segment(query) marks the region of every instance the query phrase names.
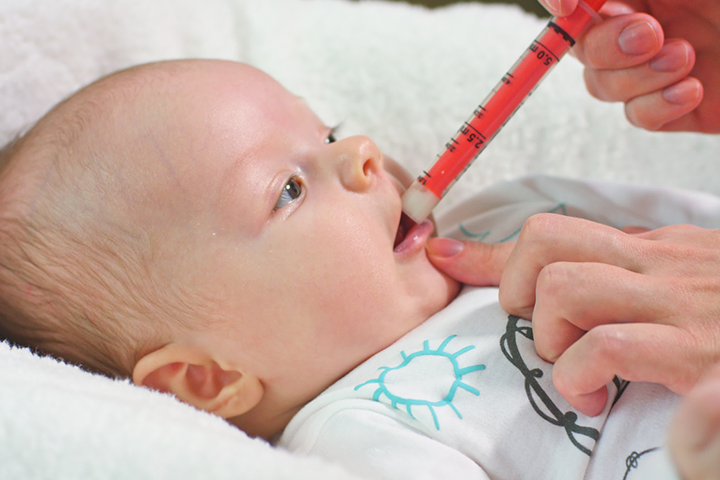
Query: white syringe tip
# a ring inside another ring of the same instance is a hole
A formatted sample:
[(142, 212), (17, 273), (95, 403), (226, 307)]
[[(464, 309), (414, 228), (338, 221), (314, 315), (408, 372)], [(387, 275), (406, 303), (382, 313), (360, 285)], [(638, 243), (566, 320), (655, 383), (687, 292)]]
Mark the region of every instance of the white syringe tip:
[(441, 199), (419, 182), (415, 181), (402, 196), (402, 209), (405, 214), (418, 224), (425, 220)]

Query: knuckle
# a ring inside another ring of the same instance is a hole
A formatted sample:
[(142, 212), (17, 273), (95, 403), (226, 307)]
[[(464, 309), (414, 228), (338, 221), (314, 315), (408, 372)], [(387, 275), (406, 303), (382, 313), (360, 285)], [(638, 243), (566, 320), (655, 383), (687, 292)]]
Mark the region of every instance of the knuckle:
[(671, 225), (659, 228), (654, 231), (657, 232), (659, 239), (673, 237), (678, 237), (685, 236), (687, 233), (692, 235), (705, 229), (694, 225), (686, 224), (677, 224), (675, 225)]
[(709, 249), (700, 247), (695, 247), (675, 246), (672, 249), (671, 258), (676, 259), (677, 264), (683, 267), (682, 271), (689, 275), (697, 275), (708, 266), (712, 266), (711, 270), (712, 274), (716, 272), (716, 267), (720, 259), (720, 253), (713, 249)]
[(606, 68), (608, 64), (605, 44), (601, 42), (596, 41), (596, 35), (593, 35), (594, 32), (589, 32), (584, 41), (583, 48), (585, 64), (589, 67), (595, 69)]
[[(702, 324), (694, 331), (689, 333), (685, 352), (694, 358), (689, 358), (690, 364), (698, 365), (698, 378), (703, 371), (709, 371), (716, 365), (720, 368), (720, 327), (713, 321), (699, 322)], [(716, 311), (712, 318), (717, 318)]]
[(592, 352), (594, 358), (606, 363), (612, 360), (618, 354), (631, 347), (630, 343), (621, 330), (612, 324), (607, 324), (595, 327), (586, 333), (586, 343), (590, 352)]
[(514, 292), (503, 289), (502, 283), (499, 291), (498, 300), (501, 308), (509, 314), (514, 315), (521, 318), (528, 319), (532, 318), (534, 305), (528, 305)]
[(503, 244), (494, 244), (472, 243), (473, 247), (473, 254), (476, 260), (475, 264), (488, 265), (494, 264), (500, 256), (500, 246)]
[(688, 246), (674, 243), (662, 242), (646, 247), (646, 263), (649, 267), (645, 270), (676, 281), (664, 286), (671, 290), (673, 285), (686, 291), (690, 295), (703, 291), (714, 291), (716, 273), (720, 264), (720, 254), (717, 250), (700, 246)]
[(684, 234), (689, 232), (692, 233), (703, 231), (706, 231), (703, 228), (696, 225), (688, 224), (678, 224), (680, 225), (675, 225), (670, 227), (676, 229), (680, 234)]
[(549, 311), (554, 318), (562, 318), (574, 323), (576, 319), (587, 319), (594, 316), (594, 304), (590, 299), (594, 293), (588, 290), (586, 281), (587, 271), (586, 264), (570, 262), (557, 262), (544, 267), (539, 274), (536, 286), (536, 304), (541, 305), (544, 311)]
[(643, 108), (645, 103), (638, 103), (635, 98), (625, 104), (625, 114), (628, 121), (635, 126), (650, 131), (655, 131), (661, 128), (665, 122), (661, 119), (658, 118), (657, 110), (653, 109)]
[(537, 298), (543, 298), (544, 302), (548, 300), (553, 301), (565, 290), (571, 275), (567, 263), (553, 263), (544, 267), (540, 272), (538, 276), (536, 288), (536, 294)]
[(561, 231), (560, 222), (564, 217), (555, 214), (547, 213), (540, 213), (529, 217), (525, 222), (521, 230), (519, 238), (526, 241), (543, 242), (556, 236)]
[(632, 71), (624, 70), (618, 70), (614, 71), (604, 71), (601, 79), (606, 95), (605, 100), (612, 101), (625, 101), (632, 97), (636, 90), (637, 86), (637, 80), (632, 76)]
[(677, 343), (676, 347), (679, 353), (679, 365), (675, 368), (670, 370), (670, 374), (663, 383), (667, 388), (676, 393), (683, 395), (688, 393), (702, 375), (703, 369), (706, 365), (703, 361), (709, 358), (705, 349), (706, 344), (686, 332), (682, 332), (674, 338)]
[(598, 78), (598, 71), (590, 67), (586, 67), (584, 70), (584, 79), (586, 88), (590, 95), (597, 99), (603, 101), (607, 101), (605, 93), (601, 87)]
[(588, 67), (585, 70), (585, 83), (591, 95), (600, 100), (611, 102), (628, 100), (634, 96), (638, 86), (638, 82), (634, 74), (636, 69), (617, 69), (613, 70), (605, 69), (592, 69)]

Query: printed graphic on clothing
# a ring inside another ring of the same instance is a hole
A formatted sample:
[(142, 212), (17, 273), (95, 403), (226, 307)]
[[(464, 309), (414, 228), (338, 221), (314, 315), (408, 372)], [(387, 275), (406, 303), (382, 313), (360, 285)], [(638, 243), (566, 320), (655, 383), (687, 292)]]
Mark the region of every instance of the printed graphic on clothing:
[[(455, 352), (451, 352), (448, 345), (457, 335), (450, 335), (436, 348), (431, 348), (429, 341), (425, 340), (421, 350), (408, 354), (404, 351), (399, 352), (402, 358), (401, 363), (394, 367), (383, 366), (379, 376), (356, 386), (355, 390), (368, 386), (376, 388), (371, 399), (388, 403), (397, 409), (404, 409), (414, 419), (413, 408), (427, 408), (432, 416), (436, 430), (441, 430), (437, 412), (447, 406), (462, 420), (462, 414), (453, 402), (459, 389), (476, 396), (480, 395), (479, 390), (462, 379), (468, 373), (486, 369), (484, 364), (461, 366), (460, 357), (476, 347), (469, 345)], [(441, 382), (423, 382), (423, 371), (442, 371)]]
[(664, 465), (662, 463), (663, 459), (660, 453), (660, 447), (653, 447), (639, 452), (633, 451), (625, 460), (626, 470), (622, 480), (631, 480), (636, 477), (648, 478), (647, 475), (643, 475), (643, 472), (647, 472), (657, 468), (663, 469)]
[(592, 451), (592, 447), (585, 444), (582, 437), (592, 440), (592, 445), (599, 439), (599, 431), (594, 428), (578, 425), (578, 414), (571, 410), (564, 412), (559, 408), (538, 380), (545, 374), (541, 368), (529, 368), (521, 353), (518, 342), (523, 340), (534, 341), (533, 332), (530, 323), (515, 316), (509, 315), (505, 334), (501, 337), (500, 348), (507, 359), (518, 369), (525, 379), (525, 390), (529, 401), (536, 413), (546, 421), (553, 425), (564, 428), (569, 439), (575, 447), (589, 456)]
[[(474, 233), (461, 222), (458, 225), (459, 230), (467, 237), (476, 241), (484, 241), (492, 232), (492, 230), (488, 230), (478, 233)], [(504, 243), (512, 240), (516, 240), (522, 228), (522, 224), (513, 231), (501, 239), (492, 243)], [(546, 213), (554, 213), (567, 216), (566, 203), (560, 203), (555, 207), (545, 212)]]

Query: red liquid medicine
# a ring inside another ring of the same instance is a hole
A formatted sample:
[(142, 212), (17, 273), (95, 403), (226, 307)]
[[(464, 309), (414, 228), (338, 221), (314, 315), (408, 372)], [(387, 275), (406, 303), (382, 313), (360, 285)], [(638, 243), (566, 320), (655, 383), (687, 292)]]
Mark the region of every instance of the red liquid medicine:
[(455, 135), (446, 144), (444, 149), (433, 164), (419, 176), (402, 197), (403, 211), (417, 223), (422, 222), (461, 176), (546, 76), (575, 43), (580, 34), (594, 21), (601, 21), (597, 13), (606, 0), (581, 1), (576, 9), (569, 17), (553, 18), (520, 58), (506, 74), (483, 102), (463, 124)]

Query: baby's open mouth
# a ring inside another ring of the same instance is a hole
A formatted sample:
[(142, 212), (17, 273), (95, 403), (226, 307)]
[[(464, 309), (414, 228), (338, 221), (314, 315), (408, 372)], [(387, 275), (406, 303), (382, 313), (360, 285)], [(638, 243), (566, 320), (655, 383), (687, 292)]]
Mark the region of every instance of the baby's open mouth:
[(411, 219), (403, 212), (401, 215), (398, 228), (395, 239), (394, 243), (393, 248), (396, 248), (405, 238), (408, 232), (417, 224)]

